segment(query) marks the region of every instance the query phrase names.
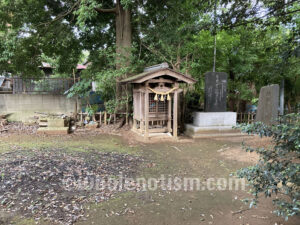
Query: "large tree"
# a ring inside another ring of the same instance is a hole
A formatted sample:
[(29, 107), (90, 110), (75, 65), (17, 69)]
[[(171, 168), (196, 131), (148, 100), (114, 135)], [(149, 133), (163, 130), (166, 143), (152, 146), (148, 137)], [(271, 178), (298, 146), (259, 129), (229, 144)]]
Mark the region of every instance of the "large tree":
[[(90, 0), (82, 0), (80, 3), (79, 9), (77, 9), (78, 20), (83, 28), (89, 24), (85, 22), (90, 19), (93, 19), (97, 16), (90, 11), (94, 10), (100, 14), (104, 14), (108, 13), (113, 15), (115, 24), (115, 35), (116, 53), (118, 57), (116, 64), (116, 69), (120, 69), (122, 67), (122, 63), (123, 59), (119, 56), (123, 56), (125, 59), (125, 65), (129, 66), (130, 62), (130, 53), (132, 45), (132, 36), (131, 15), (130, 2), (125, 2), (121, 3), (121, 0), (116, 0), (116, 3), (112, 2), (106, 1), (106, 4), (102, 3), (97, 3), (100, 1)], [(113, 8), (106, 8), (106, 5), (111, 5), (109, 6)], [(107, 23), (111, 26), (111, 20)]]
[[(296, 0), (283, 1), (256, 0), (238, 1), (225, 0), (207, 1), (201, 0), (179, 1), (164, 0), (160, 1), (152, 0), (141, 0), (137, 1), (129, 0), (56, 0), (52, 1), (44, 0), (2, 0), (0, 4), (0, 29), (4, 33), (4, 37), (1, 41), (2, 50), (0, 59), (3, 66), (7, 68), (7, 62), (16, 71), (26, 74), (27, 68), (33, 69), (41, 60), (40, 56), (43, 53), (50, 57), (61, 57), (61, 69), (70, 70), (66, 65), (68, 63), (73, 64), (82, 48), (90, 51), (115, 45), (117, 56), (116, 68), (119, 69), (124, 64), (128, 66), (130, 62), (130, 50), (133, 42), (139, 42), (141, 38), (146, 40), (147, 46), (157, 43), (161, 45), (159, 51), (171, 45), (176, 45), (171, 54), (181, 51), (183, 44), (179, 42), (187, 42), (187, 34), (204, 29), (211, 30), (213, 6), (216, 2), (225, 9), (218, 13), (218, 22), (220, 28), (236, 27), (248, 23), (275, 23), (290, 22), (295, 12), (300, 11), (295, 6)], [(176, 56), (176, 60), (168, 60), (178, 69), (180, 58)], [(143, 46), (143, 51), (147, 47)]]
[[(71, 74), (83, 50), (87, 50), (89, 54), (89, 60), (92, 64), (88, 79), (96, 79), (104, 77), (101, 81), (110, 92), (114, 92), (118, 85), (108, 86), (122, 74), (130, 74), (133, 68), (138, 70), (147, 65), (167, 61), (174, 69), (190, 73), (200, 79), (197, 87), (201, 87), (201, 82), (203, 73), (212, 69), (213, 59), (213, 37), (215, 30), (221, 39), (217, 41), (217, 70), (230, 72), (232, 81), (239, 80), (242, 74), (246, 77), (251, 75), (245, 70), (253, 68), (261, 68), (260, 72), (252, 69), (254, 83), (267, 83), (272, 81), (271, 69), (260, 65), (268, 63), (275, 66), (282, 64), (287, 68), (296, 61), (297, 43), (296, 39), (299, 34), (299, 17), (297, 13), (300, 9), (299, 5), (296, 0), (281, 1), (265, 0), (233, 0), (164, 0), (160, 1), (154, 0), (52, 0), (0, 0), (0, 72), (7, 71), (26, 76), (42, 75), (38, 67), (45, 58), (55, 58), (57, 71)], [(251, 47), (251, 41), (266, 36), (268, 32), (270, 38), (280, 26), (288, 29), (289, 33), (276, 48), (272, 48), (272, 43), (265, 42), (265, 47), (255, 43), (256, 49)], [(218, 7), (216, 14), (216, 25), (213, 19), (214, 7), (217, 3)], [(270, 43), (269, 50), (264, 56), (261, 55)], [(259, 63), (252, 60), (255, 55), (259, 56)], [(231, 49), (225, 42), (233, 43)], [(225, 44), (225, 52), (220, 48)], [(271, 61), (272, 55), (276, 59)], [(261, 75), (256, 76), (254, 71)]]

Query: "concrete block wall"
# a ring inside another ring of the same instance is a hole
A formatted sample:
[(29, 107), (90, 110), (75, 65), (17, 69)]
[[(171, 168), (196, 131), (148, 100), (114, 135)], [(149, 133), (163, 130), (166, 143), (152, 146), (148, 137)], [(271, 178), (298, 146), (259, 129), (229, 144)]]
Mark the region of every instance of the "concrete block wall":
[(59, 95), (35, 94), (0, 94), (0, 114), (10, 114), (9, 119), (13, 121), (20, 121), (27, 122), (31, 120), (34, 116), (36, 112), (48, 113), (67, 114), (74, 113), (76, 108), (76, 99), (70, 99), (65, 96)]

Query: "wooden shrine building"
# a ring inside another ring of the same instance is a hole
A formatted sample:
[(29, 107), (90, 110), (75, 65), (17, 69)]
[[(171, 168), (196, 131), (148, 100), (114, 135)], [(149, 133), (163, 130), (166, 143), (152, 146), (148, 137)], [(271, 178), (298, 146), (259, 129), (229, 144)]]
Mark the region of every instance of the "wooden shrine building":
[(130, 77), (121, 81), (124, 85), (129, 83), (133, 85), (133, 130), (147, 137), (153, 133), (168, 133), (173, 134), (173, 137), (177, 137), (178, 123), (178, 109), (179, 95), (182, 91), (179, 86), (180, 83), (192, 84), (197, 81), (191, 77), (175, 71), (169, 68), (167, 63), (163, 63), (155, 66), (145, 68), (143, 73)]

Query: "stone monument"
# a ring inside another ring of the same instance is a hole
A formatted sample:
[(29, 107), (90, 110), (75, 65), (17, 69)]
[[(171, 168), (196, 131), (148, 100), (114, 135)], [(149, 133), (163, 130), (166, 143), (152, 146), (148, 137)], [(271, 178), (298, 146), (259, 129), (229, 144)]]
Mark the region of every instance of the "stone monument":
[(222, 72), (209, 72), (205, 74), (205, 112), (193, 112), (193, 124), (185, 124), (186, 134), (193, 137), (200, 137), (223, 136), (231, 136), (236, 135), (238, 131), (232, 129), (236, 124), (237, 114), (234, 112), (226, 112), (227, 98), (227, 74)]
[(259, 121), (264, 123), (268, 125), (274, 124), (275, 123), (278, 116), (279, 102), (279, 85), (275, 84), (277, 85), (271, 85), (262, 87), (260, 91), (258, 105), (256, 117), (255, 121)]
[(226, 112), (226, 106), (227, 100), (226, 102), (227, 92), (227, 74), (223, 72), (209, 72), (205, 74), (205, 112)]

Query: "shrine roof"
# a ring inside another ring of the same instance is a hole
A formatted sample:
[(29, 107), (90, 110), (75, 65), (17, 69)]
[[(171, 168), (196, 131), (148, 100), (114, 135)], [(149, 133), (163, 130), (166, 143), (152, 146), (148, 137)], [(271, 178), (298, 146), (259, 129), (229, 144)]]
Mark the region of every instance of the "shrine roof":
[(189, 75), (186, 75), (182, 73), (176, 71), (169, 68), (159, 68), (157, 69), (156, 69), (144, 72), (127, 78), (121, 81), (121, 83), (143, 83), (147, 81), (148, 80), (164, 76), (168, 76), (177, 80), (178, 82), (192, 84), (196, 82), (196, 80)]

